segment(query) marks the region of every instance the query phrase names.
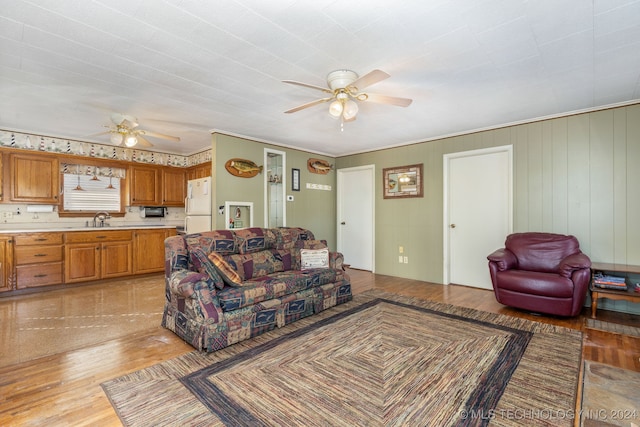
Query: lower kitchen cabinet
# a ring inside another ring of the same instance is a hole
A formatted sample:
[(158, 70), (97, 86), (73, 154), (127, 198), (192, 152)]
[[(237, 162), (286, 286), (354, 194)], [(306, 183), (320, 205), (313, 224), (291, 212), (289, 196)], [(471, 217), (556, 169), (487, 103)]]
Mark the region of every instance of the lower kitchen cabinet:
[(133, 274), (133, 258), (132, 231), (100, 231), (98, 232), (89, 232), (67, 233), (65, 248), (65, 283), (73, 283), (124, 276)]
[(27, 233), (14, 236), (14, 251), (16, 282), (16, 288), (21, 289), (35, 287), (56, 285), (62, 283), (63, 277), (63, 234), (55, 232), (43, 232), (41, 233)]
[(134, 259), (134, 274), (140, 274), (164, 271), (164, 256), (165, 258), (164, 240), (168, 237), (176, 234), (174, 229), (150, 229), (148, 230), (135, 230), (133, 235)]
[(9, 295), (14, 291), (30, 288), (42, 288), (54, 285), (71, 284), (150, 273), (164, 272), (164, 242), (167, 237), (176, 235), (176, 228), (148, 228), (138, 229), (130, 228), (117, 230), (95, 229), (64, 232), (29, 232), (0, 235), (0, 294)]
[(11, 277), (12, 277), (13, 267), (13, 236), (0, 236), (0, 292), (9, 291), (13, 289)]

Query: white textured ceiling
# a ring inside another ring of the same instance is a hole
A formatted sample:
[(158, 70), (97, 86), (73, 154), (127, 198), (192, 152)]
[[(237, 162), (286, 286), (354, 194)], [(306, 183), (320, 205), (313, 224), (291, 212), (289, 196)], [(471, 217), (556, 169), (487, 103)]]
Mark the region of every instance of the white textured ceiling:
[[(640, 100), (640, 1), (610, 0), (245, 0), (32, 0), (0, 0), (0, 128), (72, 139), (108, 143), (108, 137), (87, 137), (103, 130), (113, 111), (138, 117), (140, 128), (181, 137), (180, 144), (151, 138), (157, 150), (188, 155), (210, 146), (210, 129), (336, 156), (533, 119)], [(392, 77), (368, 88), (369, 92), (413, 98), (413, 104), (407, 108), (362, 102), (356, 122), (341, 124), (329, 116), (327, 103), (287, 115), (283, 111), (324, 96), (323, 92), (282, 83), (286, 78), (326, 87), (326, 73), (348, 67), (361, 75), (378, 68)]]

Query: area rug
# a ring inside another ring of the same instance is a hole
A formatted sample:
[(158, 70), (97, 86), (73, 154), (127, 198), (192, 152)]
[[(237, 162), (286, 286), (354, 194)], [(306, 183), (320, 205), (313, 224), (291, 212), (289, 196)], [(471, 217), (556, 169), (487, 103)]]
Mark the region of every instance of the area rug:
[(375, 291), (355, 296), (353, 301), (211, 354), (194, 352), (101, 384), (122, 421), (126, 426), (191, 425), (387, 426), (398, 425), (523, 425), (572, 425), (580, 366), (581, 332), (546, 324)]
[(640, 372), (632, 371), (611, 366), (591, 361), (585, 361), (583, 373), (583, 387), (581, 399), (581, 426), (587, 427), (596, 426), (640, 426)]

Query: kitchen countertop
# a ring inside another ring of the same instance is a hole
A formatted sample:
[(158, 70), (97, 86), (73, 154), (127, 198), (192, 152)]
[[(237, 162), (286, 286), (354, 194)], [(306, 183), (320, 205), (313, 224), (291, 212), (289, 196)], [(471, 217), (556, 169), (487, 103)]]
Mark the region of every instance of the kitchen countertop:
[(9, 224), (2, 224), (3, 228), (0, 228), (0, 234), (26, 233), (47, 232), (64, 232), (87, 231), (106, 231), (117, 230), (140, 229), (163, 228), (169, 229), (178, 227), (180, 225), (172, 224), (146, 224), (117, 224), (100, 227), (75, 226), (71, 225), (67, 226), (59, 226), (53, 225), (50, 227), (46, 227), (32, 228), (24, 227), (24, 224), (15, 224), (16, 228), (6, 229), (3, 227)]

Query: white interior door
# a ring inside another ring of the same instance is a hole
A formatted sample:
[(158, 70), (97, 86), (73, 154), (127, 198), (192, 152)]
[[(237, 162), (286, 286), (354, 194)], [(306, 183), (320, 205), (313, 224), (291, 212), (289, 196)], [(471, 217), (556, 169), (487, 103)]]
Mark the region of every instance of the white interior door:
[(486, 256), (504, 245), (505, 239), (512, 229), (512, 146), (506, 146), (446, 155), (444, 159), (445, 207), (445, 254), (445, 283), (452, 283), (488, 289), (492, 289)]
[(337, 218), (338, 222), (337, 235), (337, 248), (344, 256), (344, 262), (354, 268), (370, 271), (374, 271), (375, 237), (374, 238), (375, 188), (374, 182), (375, 174), (374, 164), (366, 166), (341, 169), (337, 171)]

